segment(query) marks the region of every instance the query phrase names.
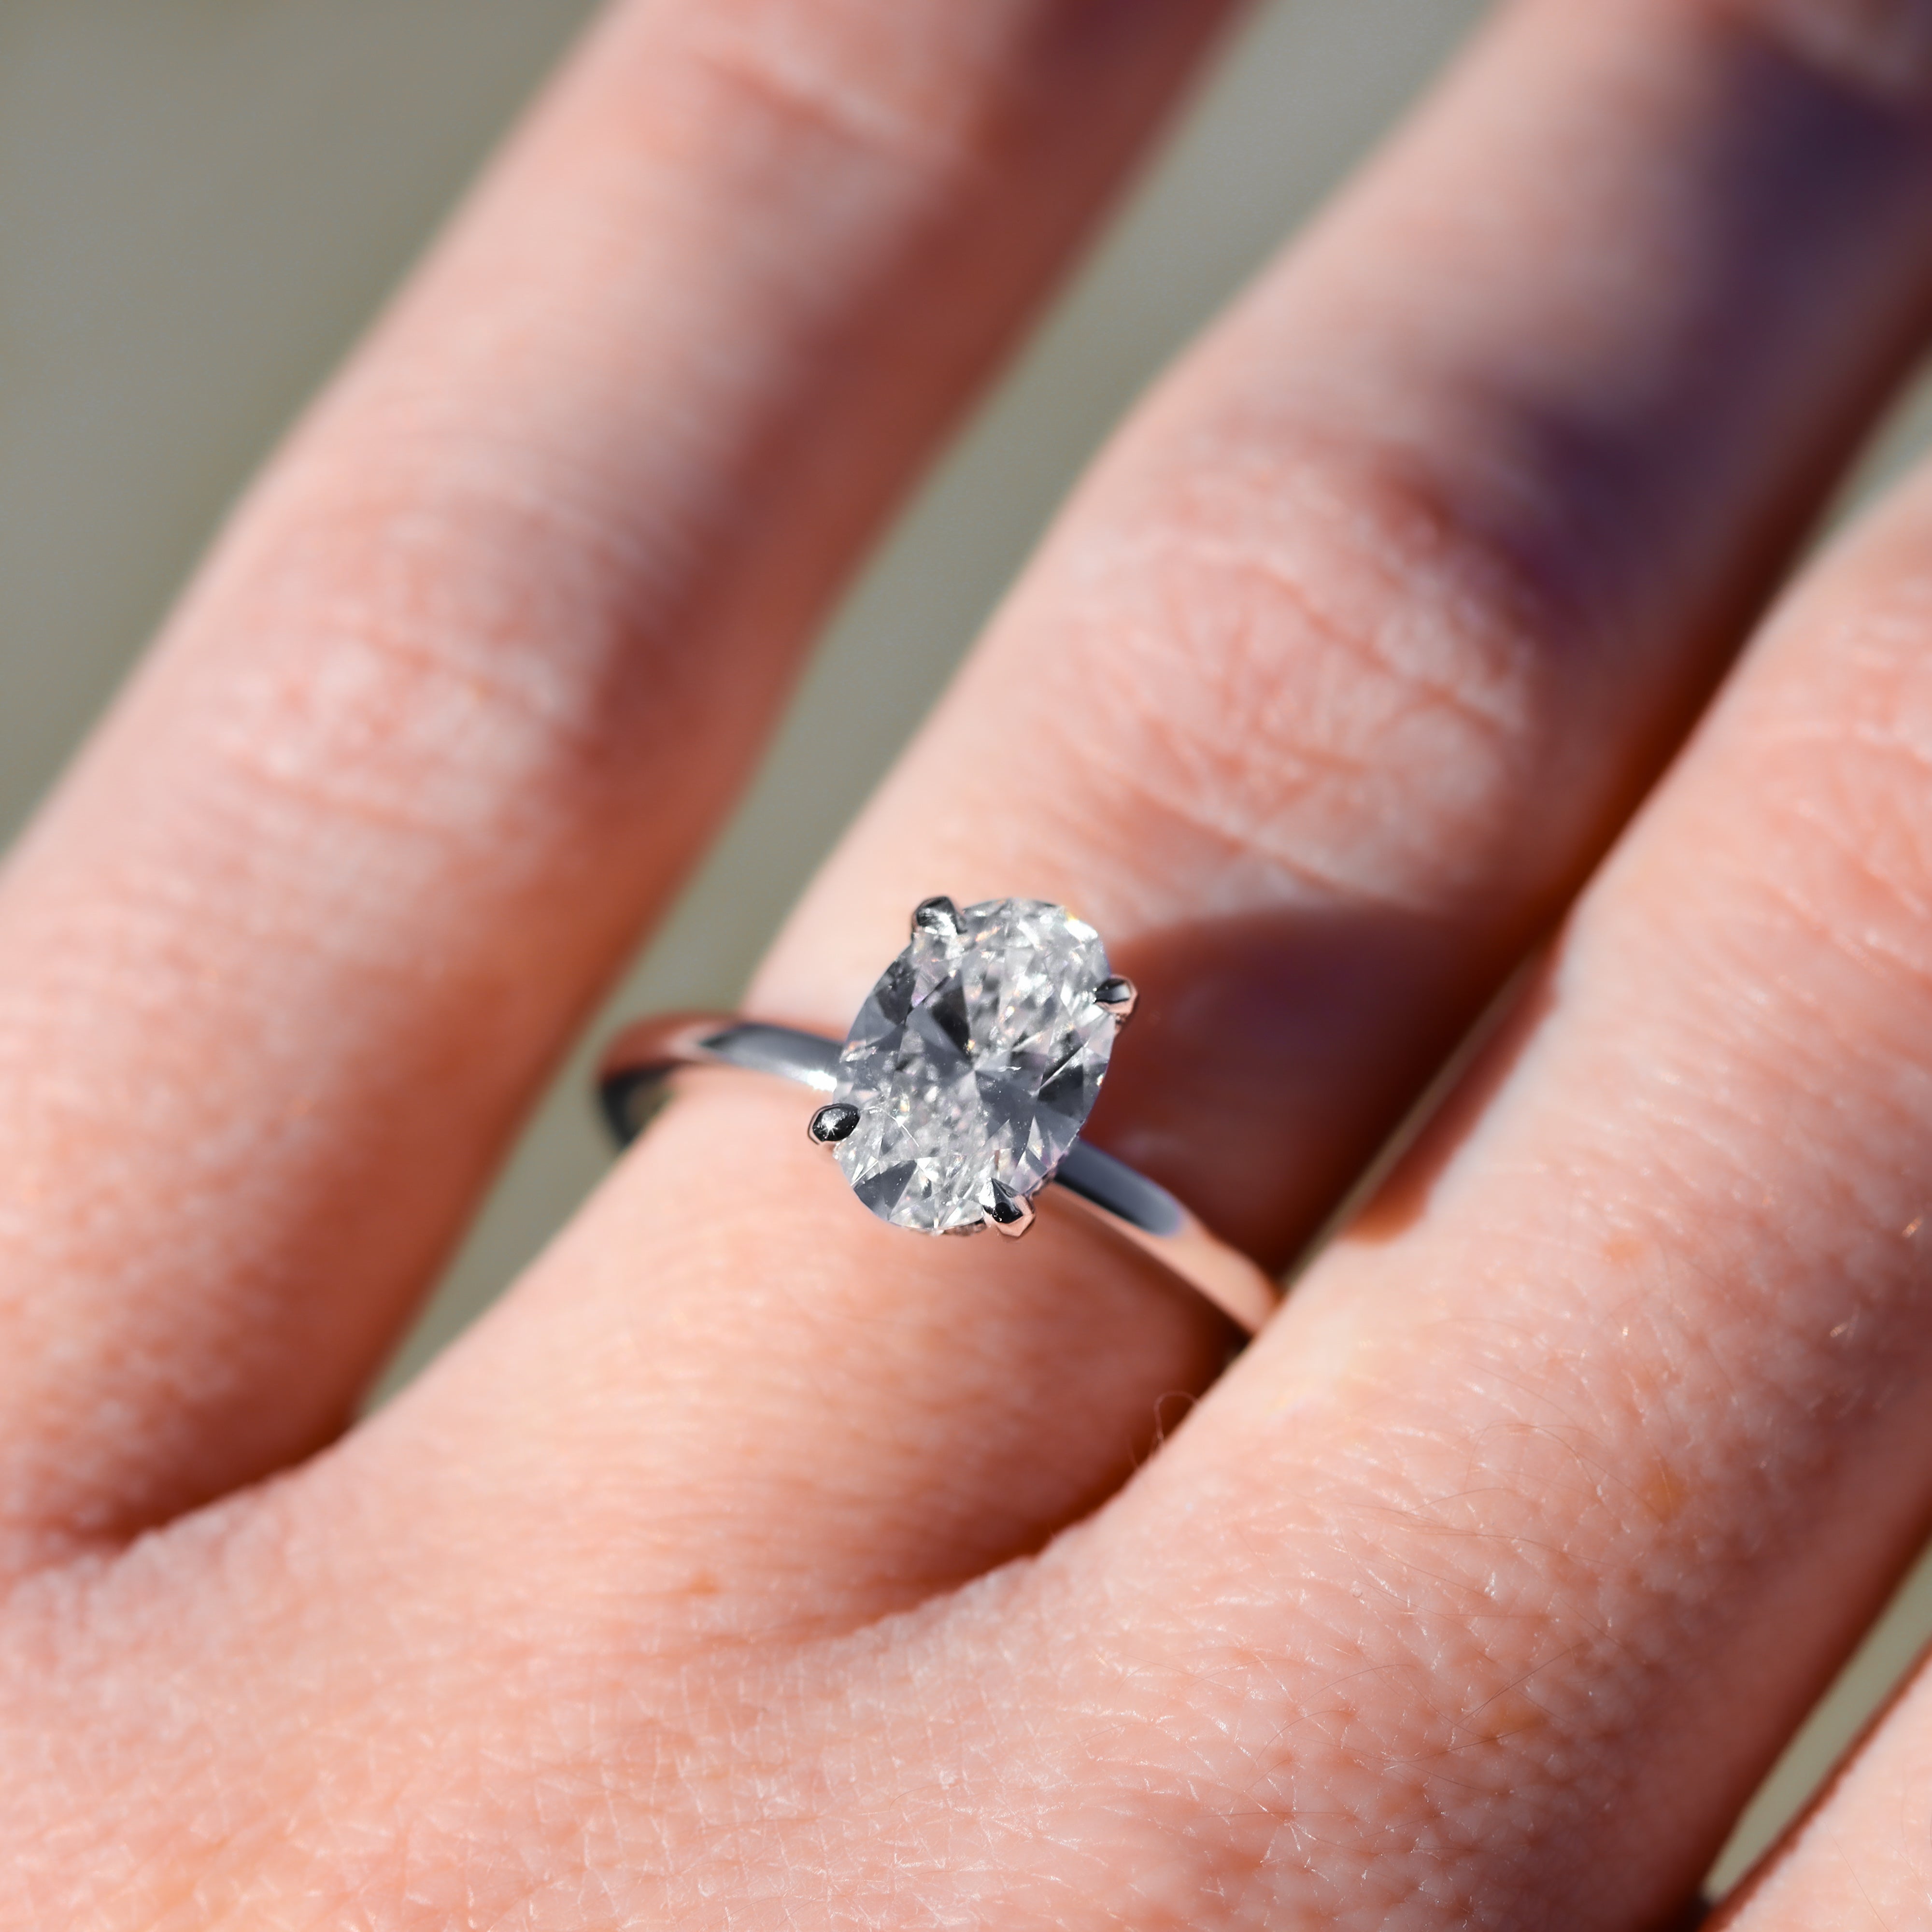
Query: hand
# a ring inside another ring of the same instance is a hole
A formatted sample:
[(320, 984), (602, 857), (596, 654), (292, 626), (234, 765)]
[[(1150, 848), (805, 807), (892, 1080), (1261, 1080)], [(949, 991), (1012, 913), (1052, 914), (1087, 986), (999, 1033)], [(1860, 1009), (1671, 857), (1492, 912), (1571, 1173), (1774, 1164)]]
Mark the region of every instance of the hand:
[[(1502, 1027), (1397, 1171), (1227, 1374), (1219, 1321), (1154, 1266), (1050, 1203), (1024, 1244), (923, 1242), (872, 1222), (803, 1138), (800, 1094), (747, 1076), (699, 1076), (504, 1303), (372, 1420), (344, 1427), (556, 1055), (730, 802), (824, 603), (914, 467), (1072, 246), (1216, 22), (1196, 0), (629, 0), (593, 36), (402, 303), (290, 442), (0, 882), (0, 1900), (18, 1927), (767, 1927), (1654, 1928), (1682, 1915), (1742, 1803), (1912, 1553), (1931, 1502), (1932, 482), (1912, 484), (1788, 595), (1659, 779), (1932, 316), (1932, 17), (1902, 0), (1517, 0), (1390, 152), (1182, 364), (1120, 434), (930, 724), (788, 924), (748, 1005), (839, 1031), (922, 896), (1044, 896), (1092, 918), (1143, 999), (1093, 1130), (1270, 1267), (1301, 1249), (1514, 968), (1571, 906)], [(1924, 1921), (1932, 1868), (1932, 1686), (1911, 1690), (1736, 1913), (1747, 1932)]]

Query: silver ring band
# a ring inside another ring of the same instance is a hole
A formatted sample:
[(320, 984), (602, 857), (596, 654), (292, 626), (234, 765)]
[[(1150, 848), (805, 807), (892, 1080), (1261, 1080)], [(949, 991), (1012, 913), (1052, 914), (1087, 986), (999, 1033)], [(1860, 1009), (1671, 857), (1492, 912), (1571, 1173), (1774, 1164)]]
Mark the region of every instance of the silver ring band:
[[(681, 1067), (719, 1064), (779, 1077), (824, 1095), (836, 1090), (841, 1042), (808, 1031), (716, 1013), (682, 1013), (652, 1017), (629, 1025), (614, 1040), (599, 1069), (598, 1089), (603, 1113), (620, 1145), (634, 1139), (654, 1112), (668, 1076)], [(1250, 1334), (1257, 1330), (1279, 1304), (1281, 1288), (1251, 1261), (1210, 1233), (1172, 1194), (1098, 1148), (1076, 1140), (1054, 1174), (1054, 1184), (1162, 1262)]]

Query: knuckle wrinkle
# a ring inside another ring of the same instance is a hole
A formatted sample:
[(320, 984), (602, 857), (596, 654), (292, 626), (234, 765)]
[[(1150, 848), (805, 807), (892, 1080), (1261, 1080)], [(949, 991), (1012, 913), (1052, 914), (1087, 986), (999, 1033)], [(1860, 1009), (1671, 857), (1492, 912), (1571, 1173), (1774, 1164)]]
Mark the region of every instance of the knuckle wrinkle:
[(1932, 0), (1720, 0), (1722, 10), (1768, 36), (1808, 64), (1856, 90), (1891, 100), (1932, 96)]

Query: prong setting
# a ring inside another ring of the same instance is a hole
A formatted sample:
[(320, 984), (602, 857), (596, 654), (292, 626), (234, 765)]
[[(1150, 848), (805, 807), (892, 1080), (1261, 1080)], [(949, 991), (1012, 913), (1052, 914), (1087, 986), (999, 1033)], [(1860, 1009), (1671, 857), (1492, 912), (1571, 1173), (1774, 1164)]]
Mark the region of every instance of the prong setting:
[[(1098, 932), (1063, 908), (1043, 901), (1013, 898), (964, 905), (937, 895), (917, 905), (909, 943), (884, 970), (857, 1013), (838, 1056), (837, 1082), (824, 1096), (857, 1103), (862, 1127), (838, 1146), (836, 1162), (866, 1208), (886, 1224), (938, 1234), (1024, 1224), (1018, 1197), (1033, 1197), (1053, 1178), (1094, 1106), (1118, 1028), (1102, 1023), (1094, 989), (1108, 980), (1111, 968)], [(1016, 1201), (993, 1216), (994, 1178)]]
[(1028, 1231), (1036, 1216), (1032, 1200), (1016, 1196), (997, 1180), (992, 1186), (993, 1202), (984, 1222), (1009, 1238), (1017, 1238)]
[(911, 918), (911, 930), (915, 935), (922, 932), (957, 934), (960, 927), (960, 914), (956, 903), (948, 896), (938, 895), (925, 899), (915, 908)]
[(820, 1106), (812, 1114), (808, 1125), (808, 1137), (816, 1144), (830, 1146), (845, 1139), (855, 1130), (861, 1117), (859, 1108), (848, 1102), (835, 1101)]
[(1124, 1024), (1132, 1016), (1138, 1001), (1138, 990), (1132, 982), (1124, 976), (1113, 975), (1101, 982), (1094, 994), (1097, 1004), (1114, 1016), (1118, 1024)]

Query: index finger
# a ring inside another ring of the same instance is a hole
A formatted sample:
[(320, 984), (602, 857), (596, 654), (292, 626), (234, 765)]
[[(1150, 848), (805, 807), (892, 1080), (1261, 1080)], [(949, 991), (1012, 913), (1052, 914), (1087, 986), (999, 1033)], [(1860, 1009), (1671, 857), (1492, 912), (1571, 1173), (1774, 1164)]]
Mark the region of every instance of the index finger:
[(10, 863), (0, 902), (0, 1496), (15, 1523), (109, 1529), (142, 1522), (302, 1453), (338, 1426), (464, 1216), (536, 1083), (732, 797), (818, 614), (868, 532), (1063, 259), (1224, 10), (1219, 5), (1012, 0), (673, 0), (619, 8), (592, 36), (433, 260), (248, 503), (146, 670)]

